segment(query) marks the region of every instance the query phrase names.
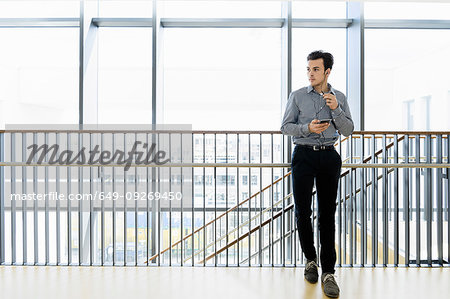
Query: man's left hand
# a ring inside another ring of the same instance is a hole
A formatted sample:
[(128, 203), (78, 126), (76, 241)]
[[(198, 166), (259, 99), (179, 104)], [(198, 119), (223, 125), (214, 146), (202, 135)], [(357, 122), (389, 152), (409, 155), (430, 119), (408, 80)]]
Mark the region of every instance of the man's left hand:
[(337, 101), (336, 96), (331, 93), (326, 93), (328, 94), (324, 94), (323, 97), (326, 102), (326, 105), (330, 107), (331, 110), (335, 110), (338, 106), (338, 102)]

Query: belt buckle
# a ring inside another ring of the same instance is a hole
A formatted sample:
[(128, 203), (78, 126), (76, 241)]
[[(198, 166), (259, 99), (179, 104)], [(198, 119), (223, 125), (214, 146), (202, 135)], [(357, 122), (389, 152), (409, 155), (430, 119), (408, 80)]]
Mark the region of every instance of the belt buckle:
[(313, 150), (315, 151), (319, 151), (320, 149), (320, 147), (316, 145), (313, 145)]

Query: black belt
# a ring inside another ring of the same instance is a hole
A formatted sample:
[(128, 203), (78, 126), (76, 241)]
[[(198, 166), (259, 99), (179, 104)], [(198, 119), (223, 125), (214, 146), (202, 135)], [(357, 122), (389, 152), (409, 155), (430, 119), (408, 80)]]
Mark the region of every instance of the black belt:
[(314, 150), (314, 151), (327, 150), (333, 150), (335, 147), (332, 145), (309, 145), (297, 144), (297, 146)]

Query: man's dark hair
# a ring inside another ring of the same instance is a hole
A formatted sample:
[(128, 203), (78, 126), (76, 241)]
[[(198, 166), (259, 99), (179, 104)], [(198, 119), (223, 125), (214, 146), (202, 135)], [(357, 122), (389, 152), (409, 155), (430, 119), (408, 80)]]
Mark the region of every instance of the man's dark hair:
[(331, 70), (334, 62), (334, 59), (332, 54), (327, 52), (323, 52), (322, 50), (317, 50), (319, 51), (314, 51), (310, 53), (307, 57), (307, 61), (312, 60), (316, 60), (322, 58), (324, 63), (324, 67), (326, 71), (329, 67)]

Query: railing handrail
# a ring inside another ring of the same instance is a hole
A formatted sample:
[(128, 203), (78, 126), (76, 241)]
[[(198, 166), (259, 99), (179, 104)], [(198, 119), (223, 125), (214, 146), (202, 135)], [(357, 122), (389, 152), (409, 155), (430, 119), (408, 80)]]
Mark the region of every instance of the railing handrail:
[[(63, 129), (59, 130), (55, 129), (44, 129), (39, 130), (28, 129), (30, 130), (1, 129), (0, 133), (181, 133), (204, 134), (278, 134), (282, 135), (281, 131), (275, 130), (257, 130), (253, 131), (247, 130), (176, 130), (127, 130), (109, 130), (105, 129), (99, 130), (93, 130), (89, 129), (83, 130), (75, 130)], [(402, 134), (409, 135), (449, 135), (450, 131), (354, 131), (351, 135), (398, 135)]]
[[(159, 165), (155, 164), (132, 164), (128, 165), (124, 164), (66, 164), (53, 164), (45, 163), (39, 164), (35, 163), (13, 162), (0, 162), (0, 166), (15, 166), (46, 167), (51, 167), (55, 166), (64, 167), (151, 167), (149, 168), (155, 167), (159, 168), (166, 167), (170, 167), (179, 168), (184, 167), (195, 168), (193, 167), (206, 168), (216, 167), (225, 168), (291, 168), (291, 163), (179, 163), (163, 164)], [(450, 164), (446, 163), (378, 163), (374, 164), (360, 163), (343, 163), (341, 168), (417, 168), (449, 168)]]

